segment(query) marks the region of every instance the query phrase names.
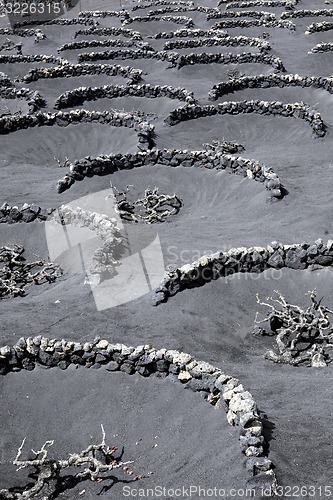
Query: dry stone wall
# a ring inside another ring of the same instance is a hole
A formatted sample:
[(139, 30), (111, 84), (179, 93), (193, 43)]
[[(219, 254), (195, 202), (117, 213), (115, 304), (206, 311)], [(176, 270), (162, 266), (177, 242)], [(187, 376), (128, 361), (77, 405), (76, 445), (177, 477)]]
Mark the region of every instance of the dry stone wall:
[(265, 248), (260, 246), (247, 248), (243, 247), (231, 249), (227, 252), (217, 252), (213, 254), (203, 256), (197, 261), (190, 264), (186, 264), (179, 268), (170, 269), (166, 272), (161, 284), (157, 287), (153, 296), (153, 305), (157, 305), (185, 289), (202, 286), (213, 280), (239, 273), (260, 273), (268, 269), (276, 269), (287, 268), (299, 270), (309, 268), (333, 266), (333, 239), (324, 244), (322, 239), (318, 239), (312, 244), (305, 243), (288, 245), (283, 245), (277, 242), (273, 242)]
[(129, 78), (128, 83), (136, 83), (141, 80), (142, 70), (129, 66), (102, 64), (73, 64), (67, 63), (57, 67), (47, 68), (32, 68), (21, 80), (28, 83), (42, 79), (47, 79), (68, 77), (75, 76), (73, 77), (95, 74), (105, 74), (109, 76), (121, 76), (125, 78)]
[(333, 23), (331, 22), (322, 22), (318, 23), (313, 23), (308, 26), (306, 31), (305, 34), (309, 34), (313, 33), (322, 32), (328, 31), (333, 29)]
[(198, 167), (219, 170), (226, 170), (232, 173), (260, 182), (265, 183), (265, 186), (272, 198), (277, 199), (282, 198), (285, 193), (278, 176), (270, 167), (263, 164), (258, 161), (224, 153), (213, 149), (197, 151), (166, 149), (161, 150), (157, 149), (133, 154), (126, 154), (100, 155), (94, 158), (89, 156), (80, 160), (74, 160), (69, 170), (64, 178), (58, 181), (58, 192), (61, 193), (68, 189), (77, 181), (83, 180), (86, 176), (91, 177), (95, 175), (102, 176), (112, 174), (119, 170), (136, 168), (146, 165), (164, 165), (172, 167)]
[(230, 9), (256, 7), (254, 6), (271, 7), (280, 7), (295, 6), (299, 0), (249, 0), (245, 1), (239, 0), (241, 1), (232, 1), (226, 4), (225, 8), (226, 10)]
[(214, 35), (210, 37), (202, 39), (197, 39), (179, 40), (167, 41), (164, 45), (163, 49), (168, 50), (199, 47), (226, 46), (251, 46), (258, 47), (260, 51), (268, 52), (271, 48), (270, 43), (260, 38), (254, 38), (243, 36), (227, 36), (219, 37)]
[(308, 9), (310, 10), (299, 10), (284, 12), (281, 15), (281, 19), (309, 17), (333, 16), (333, 9), (322, 9), (314, 10)]
[(217, 10), (214, 12), (212, 12), (207, 15), (207, 20), (213, 19), (226, 18), (233, 18), (248, 17), (256, 19), (262, 19), (266, 21), (276, 21), (276, 14), (264, 11), (221, 11)]
[[(67, 50), (76, 50), (84, 48), (99, 47), (126, 47), (124, 48), (133, 47), (138, 47), (138, 41), (133, 40), (111, 39), (106, 40), (85, 40), (74, 42), (67, 43), (60, 46), (56, 51), (61, 52)], [(151, 50), (154, 50), (146, 44), (144, 45)]]
[(173, 110), (165, 120), (167, 124), (172, 126), (183, 121), (220, 114), (221, 115), (226, 114), (253, 113), (278, 115), (286, 117), (292, 117), (302, 119), (309, 123), (316, 136), (323, 137), (326, 132), (326, 128), (321, 118), (321, 115), (309, 106), (302, 103), (294, 103), (286, 104), (276, 101), (245, 100), (241, 101), (226, 101), (217, 105), (209, 105), (201, 106), (198, 104), (188, 104)]
[(142, 40), (142, 35), (137, 31), (131, 29), (120, 27), (101, 27), (99, 28), (95, 27), (93, 28), (89, 28), (76, 31), (74, 35), (74, 39), (81, 35), (88, 36), (117, 36), (122, 36), (136, 40)]
[(54, 108), (59, 109), (79, 105), (86, 101), (105, 98), (114, 98), (124, 96), (133, 96), (150, 98), (165, 97), (172, 99), (176, 99), (188, 102), (195, 102), (193, 92), (189, 92), (183, 88), (175, 88), (166, 85), (162, 86), (158, 85), (142, 84), (140, 85), (132, 85), (128, 86), (116, 85), (106, 85), (99, 87), (81, 87), (66, 92), (58, 97), (55, 103)]
[[(277, 71), (285, 71), (285, 69), (282, 61), (279, 57), (262, 53), (257, 53), (243, 52), (238, 54), (232, 53), (194, 53), (182, 55), (177, 53), (172, 57), (169, 58), (170, 62), (174, 59), (174, 64), (176, 64), (179, 70), (182, 66), (198, 64), (210, 64), (214, 63), (223, 64), (237, 64), (254, 63), (270, 65)], [(177, 59), (175, 56), (177, 54)]]
[(53, 56), (40, 54), (30, 55), (6, 55), (0, 54), (0, 63), (4, 64), (9, 63), (15, 64), (18, 63), (25, 63), (36, 62), (49, 63), (60, 64), (60, 65), (68, 63), (68, 61), (62, 58)]
[(286, 75), (276, 74), (264, 75), (246, 76), (237, 78), (233, 78), (227, 81), (221, 82), (213, 86), (208, 95), (210, 100), (215, 100), (224, 95), (248, 88), (259, 88), (282, 87), (289, 86), (312, 87), (324, 89), (330, 93), (333, 93), (333, 78), (329, 77), (305, 76), (289, 74)]
[(324, 43), (324, 42), (316, 45), (311, 49), (310, 53), (327, 52), (332, 51), (333, 49), (333, 43)]
[(105, 369), (110, 372), (120, 371), (130, 375), (137, 374), (143, 377), (155, 376), (159, 378), (169, 378), (183, 387), (199, 394), (209, 403), (217, 408), (226, 412), (228, 424), (239, 428), (239, 445), (245, 459), (246, 469), (249, 477), (245, 487), (260, 490), (270, 488), (274, 490), (277, 484), (273, 464), (267, 455), (264, 427), (257, 404), (250, 393), (243, 386), (237, 378), (227, 375), (220, 369), (204, 361), (198, 361), (189, 354), (175, 350), (155, 349), (150, 345), (142, 345), (134, 347), (118, 343), (113, 344), (97, 336), (92, 342), (76, 342), (63, 339), (50, 339), (40, 336), (26, 338), (21, 337), (14, 346), (4, 346), (0, 348), (0, 375), (23, 370), (32, 371), (37, 365), (48, 369), (56, 367), (65, 371), (72, 364), (97, 369)]
[(59, 111), (55, 113), (46, 113), (38, 112), (32, 115), (13, 115), (0, 117), (0, 134), (5, 134), (19, 130), (37, 126), (51, 126), (56, 125), (65, 126), (72, 124), (83, 122), (96, 122), (117, 127), (125, 127), (134, 128), (137, 132), (139, 144), (138, 145), (140, 149), (150, 149), (153, 147), (154, 127), (153, 125), (143, 120), (141, 116), (132, 113), (112, 110), (110, 111), (91, 111), (83, 109), (80, 109), (67, 112)]
[(293, 22), (284, 20), (276, 20), (254, 19), (227, 19), (215, 23), (212, 27), (212, 29), (219, 29), (242, 28), (249, 28), (253, 27), (262, 26), (268, 28), (279, 28), (288, 29), (292, 31), (296, 31), (296, 27)]

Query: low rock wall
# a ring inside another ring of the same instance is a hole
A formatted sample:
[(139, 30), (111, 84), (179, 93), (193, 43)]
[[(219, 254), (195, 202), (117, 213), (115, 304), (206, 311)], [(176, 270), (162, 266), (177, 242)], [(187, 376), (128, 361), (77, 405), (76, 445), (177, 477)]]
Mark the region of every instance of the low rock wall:
[(259, 246), (247, 248), (243, 247), (231, 249), (227, 252), (218, 252), (214, 254), (202, 256), (198, 261), (191, 264), (186, 264), (181, 267), (166, 271), (163, 281), (156, 289), (153, 296), (153, 305), (157, 305), (184, 289), (202, 286), (213, 280), (239, 273), (260, 273), (268, 269), (276, 269), (287, 268), (300, 270), (310, 268), (333, 265), (333, 240), (328, 240), (327, 244), (323, 243), (322, 239), (317, 239), (314, 244), (305, 243), (288, 245), (283, 245), (277, 242), (273, 242), (265, 248)]
[(166, 85), (162, 86), (158, 85), (143, 84), (141, 85), (132, 85), (128, 86), (116, 85), (106, 85), (99, 87), (81, 87), (66, 92), (58, 97), (55, 103), (54, 107), (58, 109), (80, 105), (85, 101), (106, 98), (113, 98), (125, 96), (134, 96), (150, 98), (165, 97), (172, 99), (177, 99), (181, 101), (191, 102), (195, 102), (193, 92), (190, 92), (183, 88), (175, 88)]
[(312, 87), (324, 89), (330, 93), (333, 93), (333, 77), (302, 76), (297, 74), (289, 74), (285, 75), (277, 74), (272, 74), (270, 75), (265, 75), (247, 76), (231, 79), (228, 81), (221, 82), (213, 86), (208, 95), (210, 100), (215, 100), (220, 97), (230, 93), (249, 88), (260, 88), (283, 87), (289, 86)]
[(219, 114), (221, 115), (226, 114), (253, 113), (278, 115), (286, 117), (292, 117), (302, 119), (309, 123), (316, 136), (321, 137), (325, 136), (325, 127), (320, 114), (308, 106), (301, 103), (294, 103), (286, 104), (276, 101), (245, 100), (243, 101), (226, 101), (217, 105), (209, 105), (201, 106), (198, 104), (189, 104), (173, 110), (165, 120), (168, 125), (172, 126), (183, 121)]
[(243, 1), (243, 0), (237, 1), (231, 1), (225, 5), (226, 10), (230, 9), (256, 7), (254, 6), (271, 7), (280, 7), (295, 6), (299, 0), (247, 0)]
[(129, 78), (128, 83), (137, 83), (141, 78), (142, 70), (129, 66), (102, 64), (72, 64), (68, 63), (57, 67), (49, 68), (32, 68), (21, 80), (27, 83), (41, 79), (55, 78), (74, 77), (95, 74), (105, 74), (109, 76), (121, 76), (125, 78)]
[(101, 36), (122, 36), (136, 40), (142, 40), (142, 36), (140, 32), (131, 29), (120, 27), (101, 27), (99, 28), (95, 27), (93, 28), (83, 29), (75, 32), (74, 37), (75, 39), (80, 35), (88, 36), (92, 35)]
[(65, 64), (69, 62), (64, 59), (59, 57), (55, 57), (50, 55), (37, 54), (33, 55), (6, 55), (0, 54), (0, 63), (4, 64), (9, 63), (15, 64), (16, 63), (22, 63), (39, 62), (48, 63), (61, 64)]
[[(209, 64), (213, 63), (224, 64), (237, 64), (254, 63), (270, 65), (277, 71), (285, 71), (285, 69), (282, 60), (277, 56), (258, 53), (243, 52), (239, 54), (231, 53), (193, 53), (184, 55), (175, 53), (179, 57), (172, 56), (179, 70), (182, 66), (197, 64)], [(172, 62), (172, 57), (169, 58), (170, 62)]]
[(316, 45), (311, 49), (310, 53), (327, 52), (332, 51), (333, 49), (333, 43), (324, 43), (324, 42)]
[(137, 133), (139, 142), (138, 147), (144, 150), (153, 148), (154, 126), (143, 120), (142, 117), (132, 113), (110, 110), (112, 111), (91, 111), (83, 109), (78, 109), (67, 112), (59, 111), (55, 113), (46, 113), (38, 112), (32, 115), (12, 115), (0, 117), (0, 134), (7, 134), (22, 129), (38, 126), (51, 126), (55, 125), (66, 126), (70, 124), (85, 122), (97, 122), (117, 127), (125, 127), (134, 128)]
[(227, 19), (215, 23), (212, 27), (212, 29), (219, 29), (242, 28), (249, 28), (253, 27), (262, 26), (268, 28), (279, 28), (288, 29), (292, 31), (296, 31), (296, 27), (293, 22), (284, 20), (276, 20), (254, 19)]
[(313, 33), (322, 32), (328, 31), (333, 29), (333, 23), (331, 22), (321, 22), (319, 23), (313, 23), (308, 26), (306, 32), (305, 30), (305, 34), (309, 34)]
[(199, 394), (209, 403), (217, 408), (226, 412), (228, 424), (239, 428), (239, 441), (241, 451), (246, 458), (245, 464), (249, 478), (246, 484), (247, 489), (254, 488), (259, 491), (270, 488), (274, 490), (277, 484), (273, 463), (268, 458), (264, 427), (257, 405), (250, 392), (246, 390), (237, 378), (227, 375), (220, 369), (204, 361), (198, 361), (189, 354), (175, 350), (155, 349), (150, 345), (142, 345), (134, 347), (118, 343), (114, 344), (97, 336), (92, 342), (76, 342), (63, 339), (51, 339), (41, 336), (25, 338), (21, 337), (14, 346), (4, 346), (0, 348), (0, 375), (23, 370), (32, 371), (37, 365), (48, 369), (56, 367), (65, 370), (71, 365), (79, 365), (87, 368), (104, 369), (110, 372), (121, 371), (130, 375), (137, 374), (143, 377), (155, 376), (159, 378), (169, 378), (183, 387)]
[(146, 165), (164, 165), (172, 167), (196, 167), (219, 170), (226, 170), (230, 172), (259, 182), (263, 182), (271, 197), (277, 199), (284, 196), (284, 190), (276, 173), (269, 167), (255, 160), (244, 158), (240, 156), (225, 154), (220, 151), (210, 150), (195, 151), (168, 149), (161, 150), (157, 149), (149, 151), (123, 155), (121, 154), (103, 155), (93, 158), (89, 156), (80, 160), (74, 160), (68, 173), (58, 183), (58, 192), (61, 193), (71, 187), (75, 181), (83, 180), (86, 176), (91, 177), (95, 175), (102, 176), (112, 174), (119, 170), (126, 170), (139, 167)]
[(219, 37), (214, 35), (208, 38), (200, 39), (177, 40), (169, 41), (165, 43), (163, 49), (168, 50), (187, 48), (201, 47), (226, 46), (251, 46), (258, 47), (260, 51), (269, 51), (271, 48), (270, 43), (260, 38), (254, 38), (243, 36), (227, 36)]
[(284, 11), (281, 15), (281, 19), (299, 18), (306, 17), (316, 17), (329, 16), (333, 16), (333, 9), (326, 9), (310, 10), (312, 9), (307, 10), (303, 10), (299, 9), (301, 10), (297, 10), (285, 12)]
[(262, 19), (266, 21), (276, 21), (276, 14), (264, 11), (228, 11), (224, 10), (224, 11), (217, 10), (208, 14), (207, 15), (207, 20), (213, 19), (226, 18), (238, 18), (245, 17), (249, 18)]

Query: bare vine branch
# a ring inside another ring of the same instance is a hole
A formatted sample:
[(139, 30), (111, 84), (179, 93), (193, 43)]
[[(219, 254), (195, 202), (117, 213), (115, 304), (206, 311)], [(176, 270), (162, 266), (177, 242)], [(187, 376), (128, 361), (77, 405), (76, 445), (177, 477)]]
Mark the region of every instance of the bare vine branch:
[[(270, 312), (262, 319), (258, 321), (258, 312), (256, 313), (255, 324), (262, 324), (268, 322), (273, 333), (276, 334), (276, 342), (277, 352), (271, 350), (266, 353), (266, 358), (278, 363), (286, 363), (296, 366), (302, 363), (306, 363), (310, 366), (319, 367), (325, 366), (332, 361), (330, 348), (333, 347), (333, 328), (331, 324), (330, 317), (333, 313), (333, 311), (322, 304), (322, 299), (318, 300), (316, 288), (308, 293), (311, 303), (305, 310), (294, 304), (289, 303), (282, 294), (274, 290), (278, 297), (267, 297), (265, 301), (261, 300), (257, 293), (256, 297), (257, 303), (270, 309)], [(261, 334), (267, 333), (264, 330), (260, 329)]]

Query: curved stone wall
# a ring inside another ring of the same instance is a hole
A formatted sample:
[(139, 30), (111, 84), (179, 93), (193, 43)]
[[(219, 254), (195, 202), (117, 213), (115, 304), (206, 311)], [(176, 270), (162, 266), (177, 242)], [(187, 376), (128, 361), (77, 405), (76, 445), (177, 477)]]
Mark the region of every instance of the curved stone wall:
[[(59, 52), (67, 50), (76, 50), (84, 48), (97, 47), (126, 47), (124, 48), (133, 47), (138, 47), (138, 42), (134, 40), (110, 39), (106, 40), (85, 40), (67, 43), (60, 46), (57, 50)], [(145, 46), (151, 50), (154, 50), (146, 44)]]
[(156, 16), (150, 15), (152, 16), (138, 16), (131, 18), (127, 19), (122, 23), (124, 24), (128, 24), (134, 22), (144, 22), (157, 21), (172, 22), (176, 24), (182, 24), (188, 27), (194, 26), (194, 22), (193, 21), (190, 17), (184, 16), (174, 16), (166, 15)]
[(333, 49), (333, 43), (324, 43), (324, 42), (318, 44), (311, 49), (310, 53), (327, 52), (332, 51)]
[(281, 87), (290, 86), (311, 87), (320, 88), (332, 94), (333, 92), (333, 77), (327, 77), (305, 76), (289, 74), (285, 75), (277, 74), (267, 75), (246, 76), (237, 78), (233, 78), (227, 81), (224, 81), (214, 85), (208, 94), (210, 100), (215, 100), (227, 94), (249, 88), (260, 88)]
[(284, 12), (281, 15), (281, 19), (295, 18), (310, 17), (329, 16), (333, 16), (333, 9), (322, 9), (314, 10), (311, 9), (307, 10), (299, 10)]
[(156, 34), (149, 37), (149, 38), (160, 39), (168, 39), (176, 37), (182, 38), (189, 37), (212, 37), (216, 36), (221, 37), (226, 37), (230, 35), (224, 30), (208, 29), (207, 30), (203, 29), (189, 29), (183, 28), (175, 31), (165, 32), (159, 32)]
[(218, 10), (207, 15), (207, 20), (213, 19), (226, 18), (233, 18), (248, 17), (258, 19), (262, 19), (266, 21), (276, 21), (276, 15), (273, 13), (262, 11), (221, 11)]
[(219, 29), (242, 28), (249, 28), (254, 27), (261, 26), (269, 28), (281, 28), (288, 29), (293, 31), (297, 29), (293, 22), (284, 20), (275, 20), (255, 19), (227, 19), (216, 23), (212, 27), (212, 29)]
[(286, 71), (280, 58), (276, 56), (258, 53), (243, 52), (239, 54), (231, 53), (194, 53), (182, 55), (178, 55), (177, 60), (177, 65), (178, 69), (186, 65), (201, 64), (209, 64), (213, 63), (224, 64), (237, 64), (254, 63), (271, 65), (276, 71)]
[(320, 114), (308, 106), (301, 103), (292, 103), (286, 104), (276, 101), (245, 100), (241, 101), (226, 101), (217, 105), (208, 105), (202, 106), (198, 104), (189, 104), (173, 110), (165, 120), (168, 125), (172, 126), (184, 121), (195, 119), (208, 116), (228, 114), (250, 113), (269, 114), (298, 118), (302, 119), (308, 122), (317, 136), (322, 138), (325, 134), (325, 127)]
[(11, 206), (7, 203), (3, 203), (3, 204), (0, 208), (0, 223), (7, 223), (12, 224), (18, 222), (24, 222), (28, 223), (36, 220), (41, 221), (45, 221), (51, 214), (56, 209), (52, 208), (43, 208), (35, 204), (29, 204), (27, 203), (23, 204), (21, 208), (17, 206)]
[(28, 83), (42, 79), (56, 78), (60, 78), (74, 76), (74, 77), (95, 74), (105, 74), (109, 76), (116, 76), (118, 75), (129, 79), (128, 83), (135, 83), (141, 80), (142, 70), (128, 66), (117, 65), (99, 64), (73, 64), (67, 63), (60, 66), (51, 68), (32, 68), (26, 75), (22, 77), (22, 81)]
[(298, 0), (243, 0), (237, 1), (231, 1), (225, 5), (226, 10), (230, 9), (239, 8), (246, 8), (258, 6), (269, 7), (285, 7), (290, 5), (294, 6), (300, 1)]
[(56, 18), (58, 19), (40, 20), (26, 20), (14, 23), (13, 27), (16, 29), (24, 26), (39, 25), (60, 25), (64, 26), (80, 24), (83, 25), (88, 25), (95, 26), (95, 21), (88, 19), (76, 18), (66, 19), (62, 19)]
[(21, 37), (27, 37), (34, 36), (36, 35), (36, 31), (32, 29), (18, 29), (6, 28), (2, 27), (1, 29), (0, 27), (0, 35), (13, 35)]
[(56, 367), (65, 370), (72, 364), (86, 367), (103, 368), (111, 372), (120, 371), (131, 375), (136, 373), (144, 377), (155, 375), (161, 378), (169, 377), (185, 388), (198, 393), (210, 404), (226, 412), (228, 424), (239, 427), (239, 438), (240, 448), (246, 459), (246, 470), (250, 477), (246, 484), (247, 488), (254, 488), (258, 490), (269, 488), (276, 489), (277, 483), (273, 464), (267, 457), (264, 428), (257, 405), (252, 396), (243, 386), (237, 378), (227, 375), (220, 369), (206, 362), (196, 360), (189, 354), (175, 350), (155, 349), (150, 345), (142, 345), (134, 347), (118, 343), (114, 344), (97, 336), (92, 342), (76, 342), (63, 339), (51, 339), (41, 336), (25, 338), (21, 337), (14, 346), (4, 346), (0, 348), (0, 374), (5, 375), (10, 372), (17, 372), (23, 369), (30, 371), (39, 366), (46, 368)]
[(159, 58), (158, 56), (158, 52), (154, 50), (136, 49), (118, 49), (116, 50), (105, 51), (93, 52), (86, 52), (78, 54), (78, 60), (80, 63), (88, 61), (104, 60), (123, 59)]
[(60, 64), (60, 65), (69, 63), (68, 61), (62, 58), (53, 56), (40, 54), (30, 55), (4, 55), (0, 54), (0, 63), (13, 63), (11, 64), (19, 63), (38, 62), (51, 63)]
[(158, 5), (177, 6), (182, 5), (190, 7), (191, 7), (195, 6), (193, 1), (183, 0), (176, 1), (168, 0), (158, 0), (151, 2), (139, 3), (132, 6), (132, 11), (154, 7)]
[(267, 51), (271, 50), (270, 43), (260, 38), (249, 37), (243, 36), (225, 36), (221, 37), (215, 36), (210, 36), (212, 37), (202, 39), (174, 40), (165, 42), (163, 49), (168, 50), (199, 47), (226, 46), (253, 46), (258, 47), (260, 51)]
[(306, 30), (305, 34), (309, 34), (319, 32), (323, 32), (328, 31), (333, 29), (333, 23), (331, 22), (321, 22), (319, 23), (313, 23), (307, 27), (307, 32)]
[(325, 246), (322, 239), (317, 239), (314, 244), (305, 243), (288, 245), (283, 245), (277, 242), (273, 242), (266, 247), (234, 248), (226, 252), (219, 252), (209, 255), (204, 255), (197, 261), (166, 272), (161, 284), (156, 288), (153, 298), (153, 305), (157, 305), (184, 289), (202, 286), (211, 281), (237, 273), (260, 273), (268, 269), (276, 269), (287, 268), (300, 270), (315, 266), (333, 266), (333, 240), (329, 240)]
[(52, 126), (58, 124), (62, 126), (83, 122), (97, 122), (117, 127), (125, 127), (134, 128), (137, 132), (139, 143), (139, 147), (143, 149), (150, 149), (153, 147), (154, 127), (153, 125), (143, 120), (142, 117), (132, 113), (112, 110), (110, 111), (90, 111), (83, 109), (79, 109), (67, 112), (59, 111), (55, 113), (46, 113), (38, 112), (32, 115), (12, 115), (0, 117), (0, 134), (5, 134), (19, 130), (37, 126)]
[(83, 35), (87, 36), (91, 35), (102, 36), (122, 36), (136, 40), (142, 40), (142, 36), (141, 36), (140, 32), (130, 29), (121, 27), (108, 27), (110, 28), (103, 27), (99, 28), (93, 27), (95, 28), (89, 28), (76, 31), (73, 38), (77, 38), (79, 35)]
[(281, 198), (285, 195), (285, 191), (281, 184), (277, 174), (269, 167), (263, 164), (258, 161), (224, 153), (214, 150), (198, 151), (167, 149), (162, 150), (154, 149), (153, 150), (124, 155), (120, 154), (106, 155), (101, 155), (95, 158), (87, 157), (83, 159), (73, 161), (69, 170), (64, 178), (58, 181), (58, 192), (61, 193), (68, 189), (73, 185), (75, 181), (81, 181), (87, 176), (91, 177), (95, 175), (102, 176), (112, 174), (119, 170), (136, 168), (146, 165), (164, 165), (172, 167), (182, 166), (185, 167), (196, 167), (219, 170), (226, 170), (237, 175), (241, 175), (258, 182), (263, 182), (271, 197), (276, 199)]
[(99, 87), (80, 87), (66, 92), (59, 96), (56, 101), (54, 107), (58, 109), (79, 105), (86, 101), (107, 98), (113, 98), (125, 96), (134, 96), (150, 98), (165, 97), (172, 99), (176, 99), (189, 102), (195, 102), (193, 92), (190, 92), (183, 88), (175, 88), (167, 85), (163, 86), (157, 85), (143, 84), (141, 85), (133, 85), (129, 86), (115, 85), (106, 85)]

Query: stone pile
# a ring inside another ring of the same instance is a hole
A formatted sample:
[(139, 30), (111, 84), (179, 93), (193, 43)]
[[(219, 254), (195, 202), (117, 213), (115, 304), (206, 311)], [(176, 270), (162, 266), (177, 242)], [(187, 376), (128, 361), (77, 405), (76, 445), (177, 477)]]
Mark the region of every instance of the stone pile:
[(139, 85), (132, 85), (128, 86), (118, 85), (106, 85), (99, 87), (80, 87), (66, 92), (59, 96), (56, 101), (54, 107), (58, 109), (80, 105), (85, 101), (106, 98), (113, 98), (125, 96), (134, 96), (150, 98), (165, 97), (172, 99), (177, 99), (181, 101), (191, 102), (195, 102), (193, 92), (190, 92), (183, 88), (176, 88), (166, 85), (162, 86), (158, 85), (143, 84)]
[(36, 220), (41, 221), (46, 221), (55, 209), (53, 208), (43, 208), (35, 204), (31, 204), (25, 203), (20, 208), (17, 206), (11, 206), (7, 203), (4, 203), (0, 208), (0, 223), (5, 223), (12, 224), (18, 222), (23, 222), (28, 223)]
[(172, 111), (164, 122), (172, 126), (183, 121), (219, 114), (221, 115), (226, 114), (253, 113), (278, 115), (288, 117), (300, 118), (308, 122), (317, 136), (322, 138), (325, 134), (325, 127), (320, 114), (308, 106), (302, 103), (292, 103), (284, 104), (278, 101), (242, 100), (244, 101), (226, 101), (217, 105), (206, 105), (202, 106), (198, 104), (187, 104)]
[(283, 19), (294, 18), (311, 17), (332, 16), (333, 16), (333, 9), (323, 9), (313, 10), (309, 9), (311, 10), (299, 10), (284, 12), (282, 13), (280, 18)]
[(74, 37), (76, 39), (79, 35), (83, 35), (87, 36), (91, 35), (102, 36), (122, 36), (136, 40), (142, 40), (142, 35), (137, 31), (131, 29), (120, 27), (104, 27), (98, 28), (94, 27), (94, 28), (83, 29), (75, 32)]
[(333, 29), (333, 23), (331, 22), (322, 22), (318, 23), (313, 23), (311, 24), (307, 27), (307, 31), (305, 31), (305, 34), (309, 34), (319, 32), (323, 32), (328, 31)]
[(66, 112), (60, 111), (53, 113), (46, 113), (38, 112), (32, 115), (27, 114), (17, 115), (7, 115), (0, 118), (0, 134), (5, 134), (26, 128), (38, 126), (51, 126), (55, 125), (66, 126), (70, 124), (85, 122), (97, 122), (102, 124), (106, 124), (117, 127), (127, 127), (136, 129), (138, 137), (140, 149), (150, 149), (153, 147), (154, 125), (147, 122), (143, 121), (141, 117), (133, 113), (112, 110), (98, 111), (91, 111), (83, 109), (79, 109)]
[(77, 342), (65, 340), (49, 339), (42, 336), (25, 338), (21, 337), (14, 346), (4, 346), (0, 348), (0, 374), (5, 375), (10, 372), (17, 372), (23, 369), (30, 371), (39, 366), (46, 368), (56, 367), (65, 370), (71, 365), (77, 365), (95, 369), (105, 369), (110, 372), (120, 371), (130, 375), (138, 374), (144, 377), (155, 376), (159, 378), (168, 378), (187, 389), (197, 393), (213, 406), (226, 412), (229, 425), (239, 427), (239, 440), (241, 451), (246, 458), (246, 468), (249, 478), (246, 484), (246, 488), (254, 488), (258, 491), (269, 488), (275, 489), (277, 485), (273, 464), (266, 455), (265, 437), (264, 428), (257, 405), (251, 394), (246, 390), (237, 378), (227, 375), (220, 369), (206, 362), (196, 360), (189, 354), (175, 350), (155, 349), (150, 345), (142, 345), (133, 347), (118, 343), (113, 344), (99, 337), (90, 342)]
[(141, 80), (142, 70), (129, 66), (102, 64), (73, 64), (67, 63), (57, 67), (47, 68), (33, 68), (21, 79), (27, 83), (41, 79), (55, 78), (74, 77), (95, 74), (105, 74), (111, 76), (119, 75), (125, 78), (129, 78), (128, 83), (136, 83)]
[(167, 41), (164, 45), (164, 50), (180, 49), (185, 48), (203, 47), (205, 46), (209, 47), (216, 46), (253, 46), (258, 47), (260, 51), (267, 51), (271, 50), (270, 43), (260, 38), (249, 37), (243, 36), (227, 36), (219, 37), (214, 34), (214, 35), (208, 38), (180, 40)]
[(210, 149), (195, 151), (171, 149), (163, 149), (165, 150), (154, 149), (133, 154), (126, 154), (100, 155), (94, 158), (89, 156), (82, 159), (73, 161), (70, 170), (58, 184), (58, 189), (59, 193), (69, 189), (74, 182), (83, 180), (86, 176), (91, 177), (95, 175), (103, 176), (108, 175), (120, 170), (136, 168), (147, 165), (164, 165), (172, 167), (196, 167), (219, 170), (226, 170), (234, 174), (243, 176), (256, 181), (264, 183), (272, 199), (278, 199), (284, 196), (284, 190), (276, 173), (269, 167), (263, 164), (258, 161), (224, 153), (213, 147)]
[(0, 54), (0, 63), (4, 64), (7, 63), (13, 63), (13, 64), (17, 63), (38, 62), (51, 63), (60, 64), (64, 64), (68, 62), (62, 58), (49, 55), (38, 54), (32, 55), (4, 55)]
[(316, 45), (312, 48), (310, 53), (326, 52), (331, 51), (333, 50), (333, 43), (324, 43), (324, 42)]
[(259, 88), (282, 87), (290, 86), (311, 87), (320, 88), (325, 90), (332, 94), (333, 92), (333, 77), (302, 76), (297, 74), (289, 74), (285, 75), (277, 74), (264, 75), (249, 76), (245, 76), (231, 79), (214, 85), (208, 95), (210, 100), (214, 100), (229, 93), (249, 88)]
[(240, 0), (238, 1), (231, 1), (225, 5), (226, 10), (236, 8), (246, 8), (258, 6), (269, 7), (280, 7), (295, 6), (299, 0)]
[(12, 81), (11, 80), (7, 74), (3, 72), (0, 72), (0, 86), (3, 87), (12, 87), (13, 85)]
[(266, 21), (276, 21), (276, 14), (264, 11), (223, 11), (217, 10), (208, 14), (207, 15), (207, 20), (213, 19), (226, 18), (233, 18), (248, 17), (258, 19), (262, 19)]
[(281, 28), (288, 29), (292, 31), (296, 31), (296, 27), (293, 22), (284, 20), (276, 20), (254, 19), (225, 19), (227, 20), (220, 21), (216, 23), (212, 26), (212, 29), (219, 29), (242, 28), (249, 28), (253, 27), (262, 26), (268, 28)]
[[(231, 53), (201, 53), (179, 54), (175, 61), (177, 65), (178, 69), (186, 65), (218, 63), (219, 64), (237, 64), (254, 63), (271, 65), (276, 71), (285, 71), (285, 69), (282, 60), (277, 56), (260, 53), (243, 52), (238, 54), (230, 52)], [(173, 62), (174, 57), (169, 56), (169, 61)]]
[(333, 239), (324, 244), (322, 239), (318, 239), (312, 244), (305, 243), (288, 245), (283, 245), (275, 241), (266, 247), (234, 248), (226, 252), (219, 252), (209, 255), (204, 255), (197, 261), (165, 272), (164, 279), (156, 289), (153, 298), (153, 304), (157, 305), (184, 289), (201, 286), (213, 280), (242, 272), (260, 273), (268, 269), (276, 269), (287, 268), (300, 270), (308, 268), (317, 268), (333, 265)]

